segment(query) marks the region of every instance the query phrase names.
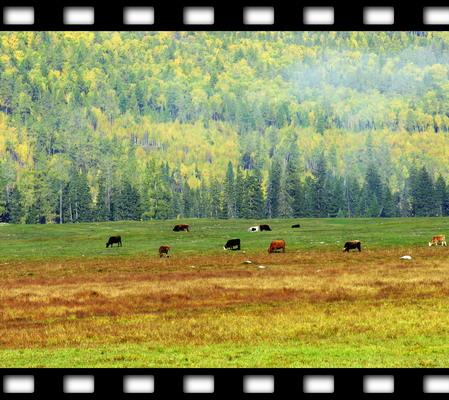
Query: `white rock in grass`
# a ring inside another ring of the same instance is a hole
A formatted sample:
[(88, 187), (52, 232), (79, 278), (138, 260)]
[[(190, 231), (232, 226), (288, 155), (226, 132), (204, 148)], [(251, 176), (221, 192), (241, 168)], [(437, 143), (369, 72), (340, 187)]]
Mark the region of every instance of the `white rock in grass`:
[(242, 263), (247, 264), (251, 264), (252, 262), (248, 260), (249, 261), (245, 261)]
[(408, 255), (406, 255), (399, 258), (404, 259), (405, 259), (409, 260), (413, 258), (412, 257)]
[(259, 269), (264, 269), (267, 267), (260, 265), (262, 266), (258, 266)]
[(190, 266), (190, 268), (196, 268), (196, 266)]

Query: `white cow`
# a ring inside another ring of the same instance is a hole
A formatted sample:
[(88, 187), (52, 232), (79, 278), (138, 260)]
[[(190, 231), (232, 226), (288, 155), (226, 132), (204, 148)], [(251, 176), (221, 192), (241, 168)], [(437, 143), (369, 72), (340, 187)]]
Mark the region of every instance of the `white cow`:
[(249, 232), (258, 232), (260, 228), (258, 227), (260, 226), (255, 226), (248, 228), (247, 232), (248, 231)]

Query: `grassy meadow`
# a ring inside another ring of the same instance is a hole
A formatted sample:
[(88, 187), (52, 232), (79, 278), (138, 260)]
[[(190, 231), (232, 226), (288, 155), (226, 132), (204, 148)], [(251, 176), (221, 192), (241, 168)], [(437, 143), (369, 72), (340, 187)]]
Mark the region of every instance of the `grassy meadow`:
[[(449, 247), (426, 245), (434, 234), (449, 234), (447, 218), (415, 218), (411, 219), (318, 219), (257, 221), (241, 220), (193, 220), (146, 222), (122, 222), (56, 225), (0, 225), (0, 367), (449, 367)], [(346, 240), (362, 240), (362, 252), (342, 253), (341, 248)], [(271, 240), (286, 239), (286, 253), (267, 254)], [(223, 251), (223, 244), (230, 238), (241, 238), (242, 251)], [(268, 222), (273, 232), (246, 233), (247, 227)], [(123, 247), (106, 248), (105, 243), (110, 235), (122, 235)], [(171, 244), (171, 258), (158, 258), (158, 246)], [(192, 232), (171, 232), (176, 223), (190, 223)], [(291, 229), (291, 224), (300, 222), (301, 229)], [(412, 255), (412, 260), (399, 259), (404, 255)]]

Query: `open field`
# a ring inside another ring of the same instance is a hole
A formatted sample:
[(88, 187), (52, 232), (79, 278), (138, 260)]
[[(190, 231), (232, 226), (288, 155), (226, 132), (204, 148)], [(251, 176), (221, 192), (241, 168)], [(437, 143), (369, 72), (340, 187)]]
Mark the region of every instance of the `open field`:
[[(449, 247), (428, 247), (427, 243), (434, 234), (449, 234), (448, 220), (444, 218), (414, 219), (303, 219), (300, 229), (290, 229), (295, 220), (245, 221), (190, 220), (154, 222), (125, 222), (61, 225), (0, 225), (0, 367), (449, 367)], [(267, 254), (270, 240), (286, 239), (286, 254)], [(362, 240), (362, 252), (341, 253), (344, 240)], [(242, 241), (242, 251), (223, 251), (225, 240), (239, 237)], [(246, 228), (259, 223), (269, 223), (273, 232), (247, 233)], [(108, 236), (122, 235), (123, 247), (105, 248)], [(159, 259), (156, 249), (165, 244), (172, 245), (172, 257)], [(173, 225), (180, 222), (190, 223), (192, 232), (172, 232)], [(400, 260), (402, 255), (411, 255), (413, 260)]]

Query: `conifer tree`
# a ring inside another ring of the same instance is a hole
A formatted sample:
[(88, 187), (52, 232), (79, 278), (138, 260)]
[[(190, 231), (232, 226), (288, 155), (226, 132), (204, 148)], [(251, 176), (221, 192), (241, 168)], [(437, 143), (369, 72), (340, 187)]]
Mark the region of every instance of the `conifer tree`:
[(267, 188), (266, 209), (265, 213), (267, 218), (277, 218), (279, 214), (279, 201), (280, 187), (280, 183), (282, 172), (281, 165), (278, 159), (274, 159), (269, 173), (268, 184)]
[(233, 164), (229, 161), (226, 175), (225, 180), (224, 188), (225, 190), (224, 194), (225, 208), (225, 215), (227, 219), (236, 219), (236, 198), (234, 176)]
[(121, 187), (121, 191), (117, 197), (117, 205), (116, 218), (119, 220), (140, 220), (141, 215), (141, 211), (140, 196), (138, 192), (131, 184), (129, 180), (125, 180)]
[(315, 177), (314, 186), (314, 193), (313, 197), (315, 198), (315, 217), (327, 217), (328, 199), (328, 189), (326, 159), (323, 152), (318, 161), (316, 169), (314, 172)]
[(264, 198), (262, 190), (262, 178), (259, 170), (255, 170), (253, 174), (247, 173), (245, 180), (245, 192), (244, 192), (242, 208), (243, 212), (243, 218), (248, 219), (259, 219), (263, 218), (264, 214)]
[(7, 215), (9, 223), (17, 224), (22, 223), (25, 215), (25, 211), (23, 205), (23, 199), (21, 194), (18, 188), (13, 188), (10, 196), (10, 200), (7, 205)]
[(437, 205), (437, 216), (442, 217), (448, 216), (449, 206), (448, 196), (446, 183), (442, 175), (440, 173), (435, 183), (435, 197)]
[(236, 218), (242, 218), (242, 214), (243, 200), (245, 190), (244, 185), (243, 173), (240, 167), (237, 168), (235, 183), (235, 200)]
[(328, 211), (328, 216), (332, 218), (338, 217), (342, 217), (346, 215), (345, 205), (344, 190), (343, 184), (341, 180), (335, 177), (332, 181), (329, 194)]
[(433, 181), (426, 168), (424, 166), (419, 170), (413, 185), (412, 198), (412, 202), (414, 211), (414, 215), (418, 217), (429, 217), (437, 215), (436, 196)]
[(99, 184), (99, 189), (95, 208), (96, 220), (97, 221), (103, 222), (112, 220), (112, 214), (111, 205), (108, 201), (108, 197), (106, 191), (105, 185), (103, 181), (102, 177), (100, 177)]

